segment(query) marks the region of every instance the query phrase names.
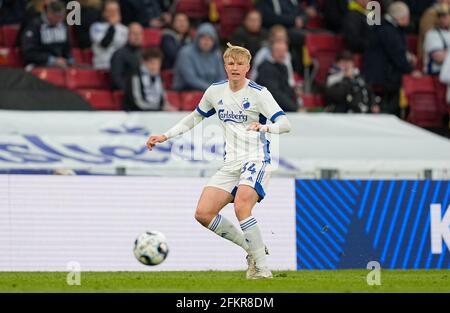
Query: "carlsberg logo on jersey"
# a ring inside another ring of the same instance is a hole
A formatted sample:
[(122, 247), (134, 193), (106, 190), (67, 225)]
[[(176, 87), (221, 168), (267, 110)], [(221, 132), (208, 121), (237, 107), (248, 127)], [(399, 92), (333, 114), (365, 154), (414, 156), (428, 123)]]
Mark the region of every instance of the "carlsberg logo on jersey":
[(247, 115), (242, 113), (242, 111), (239, 111), (239, 113), (236, 113), (232, 111), (226, 111), (222, 109), (218, 111), (218, 118), (224, 122), (226, 122), (243, 123), (247, 121), (248, 120), (248, 116)]

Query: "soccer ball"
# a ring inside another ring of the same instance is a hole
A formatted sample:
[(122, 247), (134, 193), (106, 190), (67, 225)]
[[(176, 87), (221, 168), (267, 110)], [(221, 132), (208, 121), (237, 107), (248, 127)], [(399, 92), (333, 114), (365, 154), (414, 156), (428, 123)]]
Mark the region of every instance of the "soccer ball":
[(168, 254), (169, 250), (166, 240), (165, 236), (161, 232), (155, 231), (152, 231), (143, 233), (135, 240), (134, 247), (133, 251), (135, 256), (138, 261), (145, 265), (153, 266), (162, 263), (166, 258)]

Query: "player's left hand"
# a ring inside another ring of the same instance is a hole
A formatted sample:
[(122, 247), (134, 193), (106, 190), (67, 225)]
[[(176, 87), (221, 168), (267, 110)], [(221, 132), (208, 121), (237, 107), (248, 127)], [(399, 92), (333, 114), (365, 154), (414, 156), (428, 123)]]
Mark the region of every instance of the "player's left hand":
[(260, 132), (268, 132), (268, 127), (267, 125), (263, 125), (257, 122), (253, 122), (247, 129), (248, 130)]
[(162, 143), (166, 141), (167, 139), (168, 138), (164, 135), (155, 135), (153, 136), (149, 136), (151, 137), (147, 140), (146, 145), (149, 151), (150, 149), (150, 152), (157, 143)]

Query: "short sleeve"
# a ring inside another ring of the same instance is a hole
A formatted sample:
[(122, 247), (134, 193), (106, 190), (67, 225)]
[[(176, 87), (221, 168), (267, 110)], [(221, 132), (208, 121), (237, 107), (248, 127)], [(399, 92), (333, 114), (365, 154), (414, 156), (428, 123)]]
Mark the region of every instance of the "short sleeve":
[(196, 109), (198, 113), (199, 113), (206, 118), (210, 117), (216, 113), (216, 111), (213, 105), (213, 102), (211, 88), (210, 86), (205, 92), (202, 97)]
[(269, 121), (275, 122), (276, 118), (280, 116), (281, 115), (285, 115), (284, 111), (282, 110), (270, 92), (267, 88), (264, 88), (260, 93), (260, 113), (264, 115), (267, 118), (271, 120)]

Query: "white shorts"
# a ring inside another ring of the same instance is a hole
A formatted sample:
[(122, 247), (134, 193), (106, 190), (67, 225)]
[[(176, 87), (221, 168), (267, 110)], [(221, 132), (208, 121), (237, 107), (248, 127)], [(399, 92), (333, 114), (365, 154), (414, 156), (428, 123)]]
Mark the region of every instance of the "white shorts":
[(246, 185), (254, 188), (259, 196), (258, 203), (265, 197), (265, 193), (271, 174), (271, 164), (265, 161), (260, 160), (256, 161), (243, 162), (241, 161), (226, 164), (211, 177), (206, 186), (216, 187), (225, 190), (235, 196), (239, 185)]

